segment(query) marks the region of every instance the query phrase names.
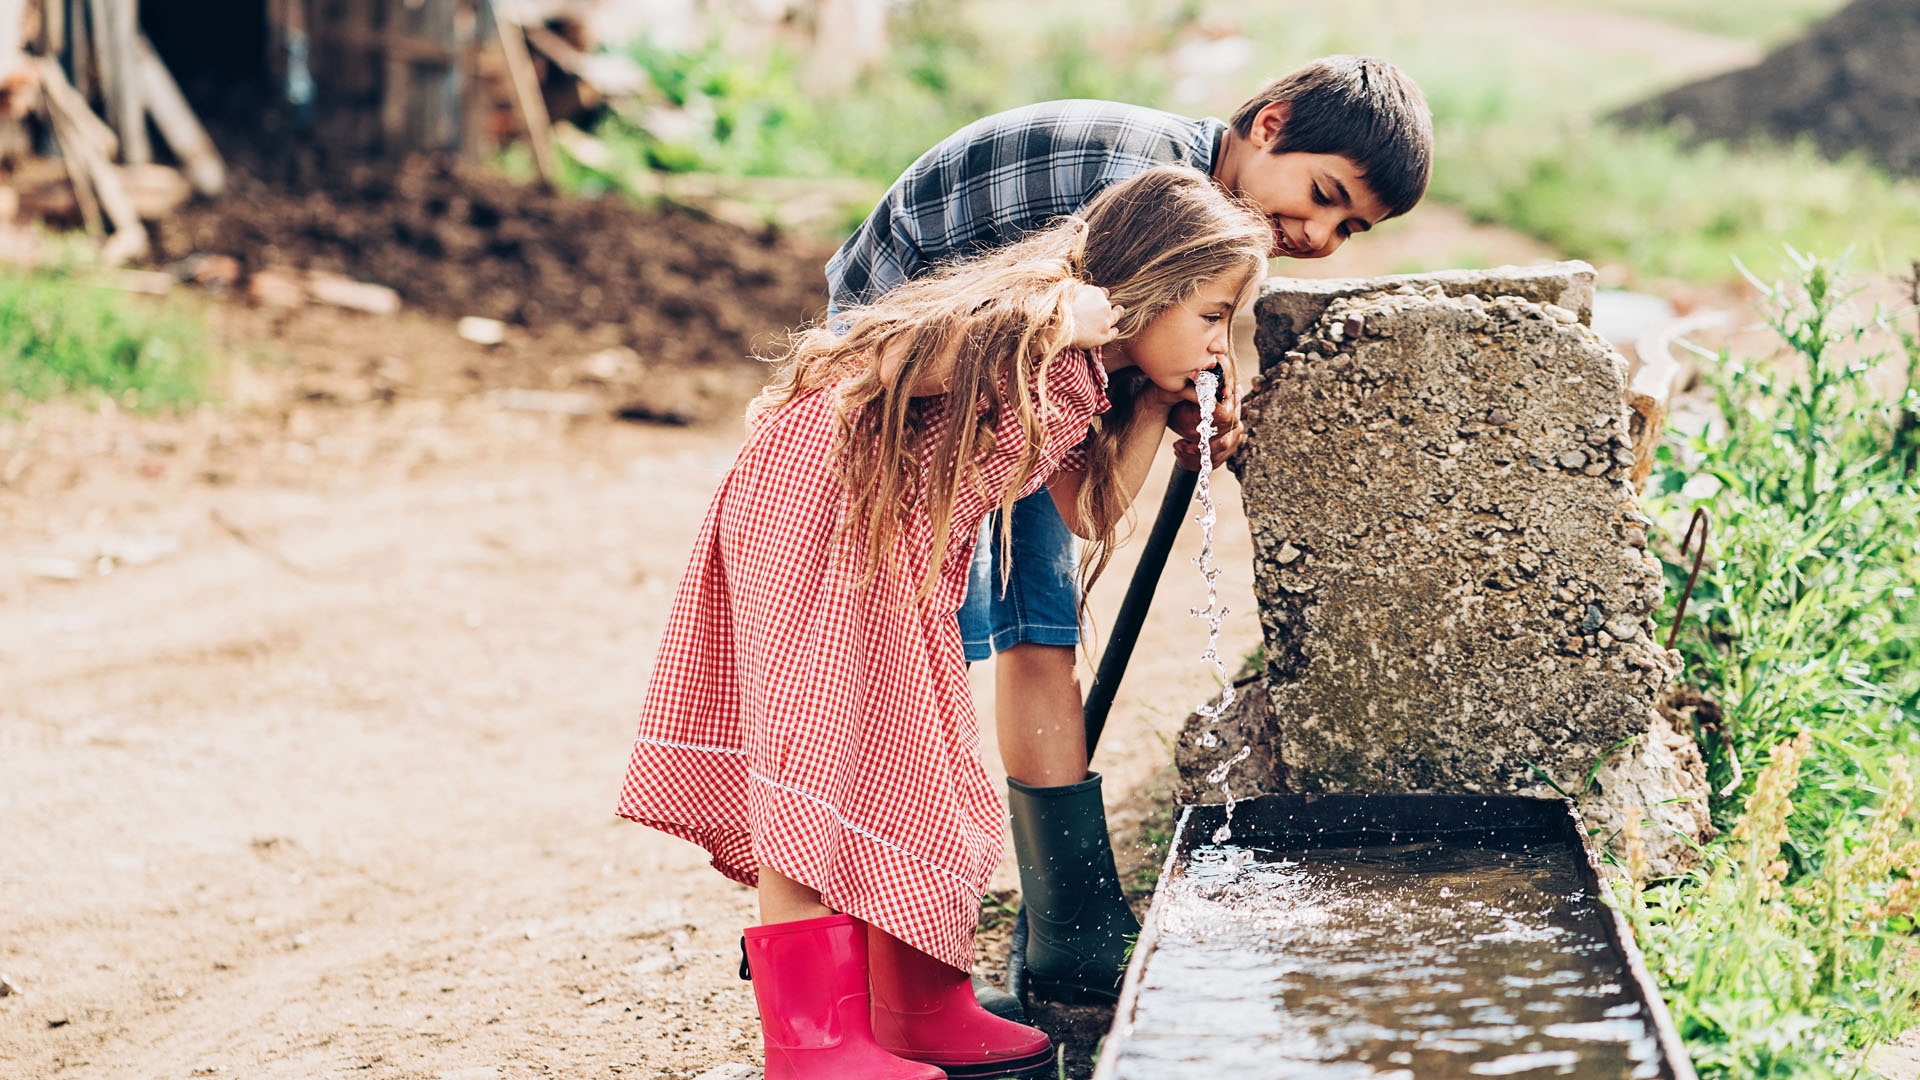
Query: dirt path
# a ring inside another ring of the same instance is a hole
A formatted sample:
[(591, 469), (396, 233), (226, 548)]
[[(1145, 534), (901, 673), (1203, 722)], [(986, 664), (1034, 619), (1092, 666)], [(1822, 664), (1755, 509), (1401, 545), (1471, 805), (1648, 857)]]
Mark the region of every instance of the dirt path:
[[(505, 411), (483, 396), (310, 408), (300, 363), (251, 369), (243, 390), (252, 404), (164, 422), (41, 407), (0, 433), (0, 817), (0, 967), (19, 991), (0, 999), (0, 1075), (11, 1077), (691, 1077), (728, 1062), (758, 1063), (757, 1029), (746, 984), (735, 979), (737, 930), (751, 919), (751, 894), (706, 869), (698, 849), (612, 818), (611, 806), (658, 633), (702, 508), (737, 444), (733, 425), (668, 430)], [(1197, 661), (1202, 628), (1183, 614), (1199, 580), (1178, 561), (1100, 755), (1116, 803), (1146, 790), (1170, 755), (1165, 744), (1208, 683)], [(1221, 481), (1232, 651), (1254, 644), (1248, 542), (1229, 476)], [(461, 362), (458, 342), (431, 356), (432, 324), (337, 320), (338, 326), (281, 328), (291, 338), (411, 340), (415, 371)], [(1120, 565), (1096, 599), (1109, 614), (1131, 568)]]

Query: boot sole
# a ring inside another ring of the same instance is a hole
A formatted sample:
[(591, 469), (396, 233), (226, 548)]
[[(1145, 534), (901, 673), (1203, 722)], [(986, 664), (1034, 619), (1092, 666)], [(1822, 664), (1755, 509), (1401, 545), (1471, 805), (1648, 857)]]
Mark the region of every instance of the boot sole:
[(913, 1059), (943, 1069), (950, 1080), (1042, 1080), (1054, 1074), (1055, 1057), (1053, 1048), (1022, 1058), (998, 1062), (967, 1064), (946, 1064), (921, 1058)]
[(1035, 975), (1029, 972), (1026, 977), (1026, 991), (1029, 998), (1064, 1005), (1117, 1004), (1118, 997), (1117, 992), (1089, 987), (1066, 980), (1054, 979)]

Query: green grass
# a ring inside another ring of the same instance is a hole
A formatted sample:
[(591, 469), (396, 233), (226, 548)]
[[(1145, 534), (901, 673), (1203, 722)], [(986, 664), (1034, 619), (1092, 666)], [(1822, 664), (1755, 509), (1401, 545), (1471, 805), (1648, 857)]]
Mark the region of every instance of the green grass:
[(63, 273), (22, 274), (0, 270), (0, 406), (16, 410), (27, 402), (67, 396), (105, 396), (140, 411), (176, 407), (204, 400), (212, 366), (203, 329), (192, 317), (142, 298), (89, 284)]
[(1539, 237), (1581, 259), (1630, 266), (1641, 278), (1710, 281), (1731, 278), (1735, 262), (1762, 263), (1783, 243), (1805, 250), (1852, 251), (1864, 265), (1889, 269), (1920, 253), (1920, 185), (1897, 181), (1862, 161), (1827, 162), (1806, 146), (1733, 149), (1723, 145), (1687, 146), (1671, 131), (1631, 131), (1576, 120), (1534, 126), (1509, 124), (1454, 129), (1431, 187), (1432, 197), (1461, 206), (1479, 221), (1499, 223)]

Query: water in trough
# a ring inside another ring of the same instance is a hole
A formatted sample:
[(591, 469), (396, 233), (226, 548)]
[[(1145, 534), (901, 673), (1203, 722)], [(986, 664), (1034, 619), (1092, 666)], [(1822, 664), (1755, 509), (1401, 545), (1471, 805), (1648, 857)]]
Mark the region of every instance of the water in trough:
[(1599, 904), (1574, 871), (1581, 854), (1565, 842), (1490, 834), (1478, 843), (1432, 841), (1344, 848), (1289, 849), (1213, 844), (1196, 845), (1183, 868), (1162, 884), (1160, 936), (1144, 979), (1117, 1077), (1133, 1080), (1239, 1076), (1306, 1078), (1394, 1077), (1398, 1080), (1512, 1076), (1653, 1077), (1662, 1075), (1659, 1046), (1643, 1007), (1599, 922)]

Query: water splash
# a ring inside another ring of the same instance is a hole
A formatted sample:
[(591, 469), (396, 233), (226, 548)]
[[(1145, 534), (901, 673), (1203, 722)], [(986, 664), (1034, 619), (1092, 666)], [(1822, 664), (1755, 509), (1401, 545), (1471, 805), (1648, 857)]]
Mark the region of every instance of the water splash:
[[(1194, 497), (1202, 508), (1195, 518), (1202, 528), (1201, 552), (1192, 560), (1200, 570), (1206, 584), (1206, 605), (1189, 609), (1191, 616), (1208, 620), (1209, 637), (1200, 659), (1211, 667), (1222, 688), (1217, 704), (1202, 704), (1196, 712), (1215, 725), (1235, 700), (1234, 686), (1218, 650), (1220, 632), (1229, 608), (1219, 602), (1217, 586), (1219, 570), (1214, 560), (1214, 527), (1218, 519), (1209, 481), (1213, 466), (1210, 442), (1216, 433), (1214, 413), (1220, 387), (1218, 373), (1206, 370), (1194, 378), (1199, 415), (1197, 437), (1201, 462)], [(1225, 843), (1232, 838), (1232, 819), (1236, 803), (1228, 778), (1232, 768), (1251, 754), (1250, 743), (1207, 773), (1207, 782), (1220, 785), (1225, 801), (1226, 822), (1211, 837), (1215, 844)], [(1198, 738), (1203, 747), (1210, 749), (1220, 744), (1218, 735), (1210, 729)]]

